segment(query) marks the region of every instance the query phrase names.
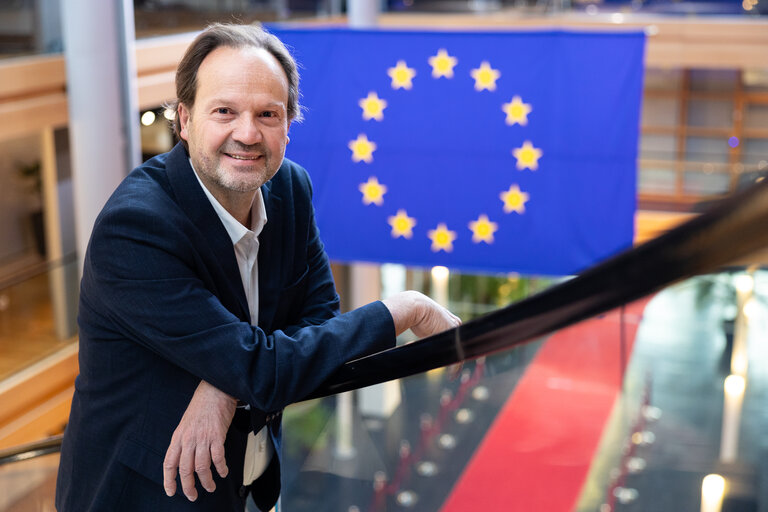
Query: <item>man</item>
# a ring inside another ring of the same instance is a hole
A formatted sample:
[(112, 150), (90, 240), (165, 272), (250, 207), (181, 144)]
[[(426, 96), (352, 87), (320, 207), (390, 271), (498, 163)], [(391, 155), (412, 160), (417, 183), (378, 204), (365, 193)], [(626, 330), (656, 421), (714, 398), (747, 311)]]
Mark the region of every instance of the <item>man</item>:
[(410, 327), (420, 337), (458, 325), (458, 318), (420, 294), (409, 291), (340, 316), (329, 265), (315, 225), (310, 182), (304, 169), (284, 158), (289, 124), (300, 117), (296, 64), (280, 41), (255, 26), (213, 25), (195, 39), (177, 70), (177, 132), (182, 142), (170, 152), (150, 160), (132, 172), (113, 194), (95, 223), (84, 266), (80, 302), (80, 371), (61, 455), (56, 501), (59, 511), (242, 510), (249, 492), (260, 510), (270, 510), (280, 492), (280, 412), (283, 407), (306, 396), (347, 360), (393, 346), (396, 334)]

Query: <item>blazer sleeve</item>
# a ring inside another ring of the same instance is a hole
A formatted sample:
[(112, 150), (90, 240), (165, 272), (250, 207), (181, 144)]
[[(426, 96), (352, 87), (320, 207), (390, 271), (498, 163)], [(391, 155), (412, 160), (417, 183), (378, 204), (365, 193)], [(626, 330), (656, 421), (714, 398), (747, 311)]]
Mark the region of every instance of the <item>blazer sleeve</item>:
[[(269, 334), (240, 320), (222, 305), (219, 299), (208, 289), (195, 268), (199, 263), (194, 257), (196, 249), (172, 216), (157, 215), (152, 209), (130, 205), (105, 209), (95, 225), (84, 268), (81, 299), (89, 308), (98, 310), (106, 323), (123, 335), (227, 393), (264, 411), (275, 411), (305, 397), (347, 360), (391, 347), (395, 338), (393, 321), (386, 307), (378, 301), (343, 315), (334, 316), (336, 295), (332, 285), (314, 284), (330, 281), (317, 277), (310, 279), (302, 313), (304, 322)], [(311, 272), (331, 273), (315, 226), (311, 230)]]
[(335, 288), (329, 261), (315, 221), (315, 213), (312, 204), (312, 185), (305, 171), (297, 176), (301, 182), (302, 188), (308, 192), (307, 202), (309, 211), (307, 243), (307, 274), (303, 280), (307, 283), (301, 299), (295, 306), (296, 310), (292, 316), (296, 320), (288, 326), (277, 326), (289, 335), (293, 335), (298, 329), (313, 325), (318, 325), (339, 314), (339, 308), (340, 300)]

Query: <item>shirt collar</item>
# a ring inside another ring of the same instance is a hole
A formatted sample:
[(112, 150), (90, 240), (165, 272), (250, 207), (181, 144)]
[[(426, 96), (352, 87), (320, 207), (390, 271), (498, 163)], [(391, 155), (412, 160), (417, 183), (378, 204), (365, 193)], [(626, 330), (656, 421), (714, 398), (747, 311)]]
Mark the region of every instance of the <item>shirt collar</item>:
[(251, 229), (249, 230), (239, 222), (223, 207), (202, 182), (190, 159), (189, 163), (193, 170), (194, 174), (206, 196), (216, 212), (234, 245), (238, 243), (241, 239), (250, 233), (252, 233), (254, 237), (258, 237), (267, 221), (267, 217), (261, 188), (258, 189), (253, 201), (251, 213)]

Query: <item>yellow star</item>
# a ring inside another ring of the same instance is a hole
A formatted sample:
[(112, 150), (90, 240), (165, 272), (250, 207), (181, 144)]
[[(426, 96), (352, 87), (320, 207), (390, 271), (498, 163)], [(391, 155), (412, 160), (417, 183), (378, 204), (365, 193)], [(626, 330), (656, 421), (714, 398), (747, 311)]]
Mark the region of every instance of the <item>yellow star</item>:
[(472, 241), (475, 243), (484, 242), (491, 244), (494, 240), (494, 232), (498, 230), (498, 224), (490, 221), (487, 215), (483, 214), (475, 221), (471, 221), (469, 224), (469, 228), (473, 233)]
[(447, 226), (443, 223), (439, 223), (436, 229), (428, 231), (428, 237), (432, 240), (431, 251), (436, 252), (442, 250), (446, 252), (451, 252), (453, 249), (453, 242), (457, 236), (455, 232), (447, 229)]
[(372, 155), (378, 146), (373, 142), (368, 140), (366, 134), (359, 134), (356, 140), (350, 141), (348, 145), (349, 148), (352, 152), (352, 158), (353, 162), (358, 162), (363, 161), (370, 164), (373, 160)]
[(453, 69), (457, 64), (457, 59), (449, 55), (445, 49), (440, 49), (437, 53), (437, 55), (429, 57), (428, 61), (432, 68), (432, 76), (435, 78), (443, 77), (450, 78), (454, 77)]
[(517, 169), (522, 170), (527, 168), (536, 171), (538, 168), (538, 160), (542, 155), (542, 151), (539, 149), (534, 147), (530, 141), (525, 141), (522, 147), (514, 149), (512, 152), (517, 160), (517, 164), (516, 165)]
[(376, 177), (369, 177), (368, 181), (359, 185), (359, 189), (363, 196), (362, 200), (365, 205), (375, 204), (380, 207), (383, 203), (383, 196), (387, 191), (387, 187), (379, 183)]
[(526, 126), (528, 121), (527, 115), (531, 112), (532, 108), (530, 104), (523, 103), (520, 96), (514, 96), (510, 103), (503, 103), (502, 110), (507, 114), (506, 119), (506, 124), (510, 125), (519, 124), (522, 126)]
[(486, 90), (493, 91), (496, 89), (496, 80), (500, 78), (500, 73), (497, 69), (492, 69), (487, 61), (483, 61), (478, 69), (471, 69), (471, 75), (475, 80), (475, 89), (478, 91)]
[(416, 223), (415, 218), (408, 217), (406, 210), (398, 209), (396, 216), (388, 216), (388, 222), (392, 229), (391, 234), (393, 238), (403, 237), (409, 239), (413, 236), (412, 230)]
[(375, 92), (369, 92), (367, 97), (362, 99), (357, 102), (363, 111), (363, 120), (369, 120), (374, 119), (380, 122), (383, 118), (383, 111), (387, 106), (387, 102), (384, 100), (379, 98)]
[(408, 68), (406, 62), (402, 60), (398, 60), (395, 67), (389, 68), (388, 69), (387, 73), (392, 80), (391, 84), (393, 89), (398, 89), (402, 88), (410, 90), (412, 87), (412, 80), (416, 73), (415, 69), (411, 68)]
[(521, 191), (518, 185), (511, 185), (509, 189), (501, 193), (499, 197), (504, 203), (504, 212), (508, 213), (515, 212), (521, 214), (525, 212), (525, 204), (529, 199), (529, 194)]

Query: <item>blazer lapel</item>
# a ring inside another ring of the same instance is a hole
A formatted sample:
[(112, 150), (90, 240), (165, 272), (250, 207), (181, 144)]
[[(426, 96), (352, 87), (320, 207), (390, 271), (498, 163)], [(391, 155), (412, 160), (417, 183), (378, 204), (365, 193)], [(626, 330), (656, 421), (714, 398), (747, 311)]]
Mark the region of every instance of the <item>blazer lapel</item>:
[(281, 198), (270, 189), (273, 182), (269, 181), (261, 187), (264, 202), (267, 215), (267, 222), (259, 236), (259, 252), (258, 256), (259, 276), (259, 326), (266, 332), (271, 332), (272, 321), (276, 310), (280, 287), (280, 277), (282, 273), (282, 261), (280, 257), (282, 220), (281, 211)]
[(239, 311), (234, 311), (226, 306), (243, 321), (250, 322), (250, 315), (232, 242), (214, 209), (201, 187), (191, 167), (187, 153), (182, 144), (178, 143), (167, 156), (166, 167), (168, 177), (177, 199), (179, 205), (208, 242), (214, 257), (225, 277), (225, 283), (216, 283), (228, 297), (220, 297), (224, 303), (230, 302), (234, 299), (235, 304), (239, 307)]

